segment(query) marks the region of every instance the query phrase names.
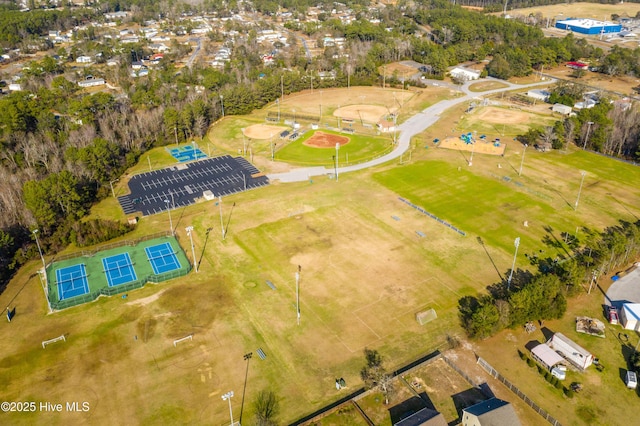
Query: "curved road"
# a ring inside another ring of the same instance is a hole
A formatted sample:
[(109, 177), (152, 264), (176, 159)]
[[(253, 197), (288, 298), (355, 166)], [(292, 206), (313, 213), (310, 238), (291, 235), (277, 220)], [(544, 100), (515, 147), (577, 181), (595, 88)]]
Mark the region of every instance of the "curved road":
[[(549, 85), (556, 80), (550, 80), (524, 85), (513, 84), (505, 81), (491, 78), (465, 82), (461, 89), (465, 95), (459, 98), (442, 101), (427, 108), (398, 126), (400, 133), (395, 149), (390, 153), (367, 162), (338, 168), (338, 174), (360, 170), (385, 163), (391, 160), (398, 158), (409, 149), (411, 138), (420, 133), (437, 122), (444, 111), (458, 104), (469, 101), (480, 96), (518, 89), (533, 87), (539, 85)], [(297, 168), (283, 173), (266, 174), (270, 180), (278, 180), (282, 182), (298, 182), (307, 180), (313, 176), (332, 174), (335, 169), (320, 166), (316, 167)], [(469, 86), (482, 81), (497, 81), (508, 85), (508, 87), (482, 92), (473, 92), (469, 91)]]

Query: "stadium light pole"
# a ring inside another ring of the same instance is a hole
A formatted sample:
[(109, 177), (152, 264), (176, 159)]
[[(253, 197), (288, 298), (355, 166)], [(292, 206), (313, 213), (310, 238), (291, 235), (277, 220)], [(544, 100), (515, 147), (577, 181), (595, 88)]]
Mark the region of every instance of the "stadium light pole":
[(231, 404), (231, 397), (235, 396), (233, 391), (230, 391), (222, 395), (222, 399), (228, 401), (229, 406), (230, 414), (231, 425), (233, 426), (234, 422), (233, 420), (233, 416)]
[(39, 240), (37, 235), (39, 231), (38, 229), (34, 229), (32, 232), (34, 236), (37, 246), (39, 253), (43, 266), (43, 272), (45, 279), (45, 284), (47, 284), (46, 268), (46, 264), (44, 259), (43, 254), (41, 247), (39, 243)]
[(340, 143), (336, 143), (335, 147), (336, 151), (335, 169), (336, 181), (337, 182), (339, 178), (338, 169), (339, 157), (339, 153)]
[(116, 182), (120, 180), (118, 179), (120, 178), (116, 179), (112, 181), (110, 181), (110, 186), (112, 194), (112, 195), (115, 199), (115, 194), (113, 186), (113, 182), (114, 183)]
[(513, 273), (515, 266), (517, 254), (520, 243), (520, 237), (517, 237), (514, 242), (515, 248), (514, 258), (513, 261), (512, 266), (508, 280), (508, 285), (507, 290), (511, 289), (510, 288), (510, 284), (512, 279)]
[(528, 144), (524, 143), (523, 153), (519, 170), (518, 174), (520, 177), (522, 172), (523, 166), (523, 164), (525, 156), (526, 149), (528, 146)]
[(193, 241), (192, 233), (194, 228), (192, 227), (194, 226), (189, 226), (184, 229), (186, 230), (188, 237), (189, 235), (192, 250), (192, 254), (194, 267), (196, 274), (198, 271), (197, 262), (196, 260), (195, 249)]
[(167, 199), (165, 199), (165, 204), (166, 204), (170, 222), (170, 229), (172, 237), (174, 235), (173, 228), (171, 213), (170, 205), (170, 201)]
[(595, 122), (590, 121), (586, 123), (589, 125), (588, 126), (587, 130), (583, 147), (583, 149), (587, 149), (586, 148), (588, 141), (591, 125), (595, 124), (593, 123)]
[(586, 173), (585, 171), (581, 171), (581, 174), (582, 176), (577, 197), (574, 208), (574, 210), (577, 210), (581, 193), (581, 191)]
[(221, 103), (221, 108), (222, 118), (226, 117), (225, 116), (224, 108), (223, 95), (219, 95), (219, 96)]

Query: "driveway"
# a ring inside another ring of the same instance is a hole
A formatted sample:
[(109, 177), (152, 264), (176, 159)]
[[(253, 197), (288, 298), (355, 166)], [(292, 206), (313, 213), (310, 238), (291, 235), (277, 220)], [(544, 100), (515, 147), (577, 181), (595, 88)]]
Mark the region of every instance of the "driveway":
[(621, 277), (610, 286), (606, 293), (604, 300), (604, 305), (611, 305), (615, 306), (620, 310), (623, 303), (640, 303), (640, 262), (637, 262), (634, 270)]

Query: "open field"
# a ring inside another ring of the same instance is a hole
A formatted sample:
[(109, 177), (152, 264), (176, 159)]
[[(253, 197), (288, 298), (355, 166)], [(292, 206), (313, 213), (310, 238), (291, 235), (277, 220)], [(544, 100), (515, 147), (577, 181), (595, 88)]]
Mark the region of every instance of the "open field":
[[(523, 239), (516, 268), (529, 269), (525, 254), (544, 252), (552, 258), (564, 252), (541, 242), (550, 226), (555, 236), (584, 227), (600, 229), (640, 215), (640, 170), (636, 167), (578, 150), (544, 153), (528, 151), (521, 178), (516, 174), (523, 151), (511, 142), (503, 158), (478, 154), (469, 168), (464, 153), (423, 147), (427, 134), (414, 139), (413, 160), (340, 176), (340, 182), (321, 177), (311, 183), (277, 184), (224, 198), (221, 205), (205, 202), (171, 212), (182, 247), (190, 254), (185, 226), (194, 226), (194, 244), (201, 272), (129, 293), (127, 298), (112, 297), (49, 315), (36, 273), (37, 260), (23, 267), (0, 298), (0, 305), (17, 307), (16, 319), (0, 326), (0, 337), (7, 343), (0, 359), (0, 372), (5, 400), (49, 402), (88, 401), (91, 410), (78, 413), (5, 413), (9, 424), (129, 423), (138, 424), (223, 424), (229, 420), (228, 404), (219, 397), (231, 389), (234, 415), (242, 413), (244, 425), (253, 423), (253, 401), (260, 390), (272, 389), (281, 400), (280, 424), (291, 422), (359, 388), (364, 348), (378, 349), (390, 371), (431, 351), (446, 340), (446, 335), (464, 336), (457, 319), (458, 300), (502, 279), (512, 263), (514, 237)], [(529, 336), (518, 329), (469, 346), (468, 356), (479, 353), (564, 424), (625, 424), (615, 413), (640, 408), (638, 396), (618, 390), (614, 396), (595, 382), (598, 373), (590, 370), (586, 377), (597, 384), (568, 403), (518, 358), (515, 349)], [(207, 137), (215, 152), (236, 152), (243, 145), (241, 129), (263, 121), (264, 110), (254, 117), (230, 117), (216, 124)], [(621, 352), (610, 338), (599, 340), (593, 348), (607, 366), (601, 382), (616, 390), (623, 386), (614, 378), (618, 367), (624, 368)], [(144, 217), (128, 239), (168, 229), (167, 214)], [(465, 238), (398, 200), (400, 195), (467, 232)], [(123, 218), (113, 198), (108, 198), (94, 209), (95, 216)], [(592, 295), (579, 298), (580, 312), (596, 313), (603, 298)], [(435, 308), (439, 318), (421, 327), (415, 320), (415, 312)], [(268, 147), (252, 140), (255, 162), (270, 163)], [(442, 136), (460, 114), (459, 110), (428, 131)], [(295, 271), (301, 266), (300, 293), (301, 325), (297, 325)], [(432, 102), (443, 92), (415, 93), (416, 106)], [(570, 335), (571, 315), (547, 325)], [(580, 170), (587, 171), (579, 210), (572, 209), (580, 182)], [(227, 238), (221, 239), (219, 210), (229, 223)], [(64, 334), (67, 340), (41, 348), (41, 341)], [(165, 160), (164, 153), (154, 150), (149, 159), (154, 165)], [(334, 383), (337, 376), (346, 379), (347, 389), (336, 391)], [(173, 340), (191, 334), (194, 340), (173, 346)], [(453, 415), (450, 402), (439, 396), (449, 417)], [(148, 163), (144, 156), (134, 170), (144, 170)], [(263, 361), (256, 354), (259, 347), (268, 355)], [(254, 355), (247, 363), (242, 356), (250, 351)], [(390, 422), (388, 410), (379, 423)]]
[[(560, 4), (518, 9), (508, 9), (507, 13), (514, 15), (517, 14), (526, 16), (541, 13), (544, 18), (554, 18), (558, 20), (573, 18), (587, 18), (601, 20), (611, 20), (611, 15), (616, 14), (623, 16), (634, 17), (640, 10), (640, 4), (636, 3), (622, 2), (614, 4), (605, 4), (581, 2), (573, 2)], [(501, 15), (503, 12), (497, 12), (496, 15)]]

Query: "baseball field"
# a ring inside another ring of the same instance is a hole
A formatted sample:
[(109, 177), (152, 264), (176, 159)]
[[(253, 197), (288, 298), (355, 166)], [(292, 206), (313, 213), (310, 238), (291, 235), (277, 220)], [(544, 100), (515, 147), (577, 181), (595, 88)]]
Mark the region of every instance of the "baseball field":
[[(458, 319), (458, 300), (501, 280), (511, 266), (514, 237), (522, 238), (516, 269), (530, 269), (526, 255), (543, 251), (552, 258), (564, 251), (544, 244), (545, 235), (585, 228), (599, 229), (640, 216), (640, 170), (635, 166), (574, 149), (545, 153), (527, 150), (521, 177), (522, 147), (510, 140), (503, 156), (477, 154), (470, 168), (466, 150), (438, 148), (431, 139), (475, 129), (497, 112), (487, 108), (484, 116), (452, 111), (412, 142), (411, 155), (377, 168), (341, 175), (339, 182), (322, 176), (312, 182), (273, 185), (223, 198), (222, 203), (202, 202), (173, 212), (173, 224), (181, 245), (191, 260), (190, 244), (184, 228), (192, 226), (198, 273), (115, 296), (48, 315), (35, 260), (24, 266), (0, 296), (0, 304), (17, 308), (15, 319), (0, 326), (0, 338), (4, 343), (0, 363), (3, 400), (37, 403), (37, 411), (2, 413), (7, 424), (229, 424), (229, 400), (235, 421), (253, 425), (257, 394), (271, 389), (280, 400), (279, 424), (287, 424), (359, 388), (364, 347), (378, 349), (390, 371), (432, 351), (452, 336), (465, 340)], [(244, 154), (248, 136), (241, 130), (260, 124), (290, 128), (282, 123), (265, 123), (265, 111), (246, 117), (228, 117), (216, 124), (200, 147), (219, 153)], [(394, 102), (376, 88), (353, 88), (322, 99), (328, 115), (353, 100), (354, 104)], [(285, 164), (270, 159), (269, 140), (254, 135), (246, 154), (262, 170), (286, 170), (296, 166), (295, 158)], [(581, 403), (562, 405), (562, 396), (553, 395), (536, 401), (565, 424), (591, 424), (576, 413)], [(421, 110), (448, 92), (440, 87), (403, 93), (401, 112)], [(612, 413), (640, 408), (638, 397), (604, 401), (592, 419), (597, 424), (621, 424), (610, 421)], [(142, 218), (129, 239), (169, 229), (167, 213)], [(488, 343), (469, 343), (470, 350), (489, 355), (500, 345), (515, 354), (515, 346), (503, 335)], [(286, 98), (279, 107), (300, 112), (318, 98), (316, 92)], [(173, 164), (160, 147), (129, 172)], [(105, 199), (91, 214), (125, 220), (115, 198)], [(467, 233), (465, 237), (399, 200), (400, 196)], [(624, 391), (624, 385), (613, 381), (623, 354), (611, 350), (610, 383)], [(439, 318), (422, 326), (415, 321), (415, 314), (433, 308)], [(583, 170), (586, 174), (579, 210), (573, 208)], [(296, 140), (305, 149), (328, 152), (326, 147), (304, 145), (305, 139)], [(510, 370), (517, 381), (519, 364), (508, 357)], [(592, 297), (582, 303), (594, 310), (602, 301)], [(42, 341), (63, 335), (65, 340), (42, 347)], [(67, 410), (67, 403), (78, 402), (88, 410)], [(348, 387), (336, 391), (335, 379), (344, 378)], [(495, 136), (517, 130), (509, 126), (495, 131)], [(572, 327), (570, 319), (557, 323), (559, 329)], [(62, 404), (63, 410), (48, 409), (46, 403)], [(223, 240), (220, 222), (229, 224)], [(229, 399), (220, 398), (231, 390), (235, 394)], [(115, 189), (124, 191), (124, 177)], [(176, 338), (193, 337), (174, 345)], [(383, 415), (379, 424), (391, 424)]]

